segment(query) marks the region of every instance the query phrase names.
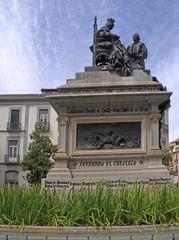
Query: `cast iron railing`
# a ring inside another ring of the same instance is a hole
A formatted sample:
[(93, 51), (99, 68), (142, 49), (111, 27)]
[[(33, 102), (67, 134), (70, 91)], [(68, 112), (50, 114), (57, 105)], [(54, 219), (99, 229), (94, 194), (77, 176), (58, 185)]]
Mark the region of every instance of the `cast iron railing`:
[(11, 164), (15, 165), (19, 164), (20, 159), (20, 155), (11, 156), (9, 155), (5, 155), (5, 163), (9, 165)]
[(19, 122), (8, 122), (7, 125), (7, 131), (21, 131), (21, 123)]

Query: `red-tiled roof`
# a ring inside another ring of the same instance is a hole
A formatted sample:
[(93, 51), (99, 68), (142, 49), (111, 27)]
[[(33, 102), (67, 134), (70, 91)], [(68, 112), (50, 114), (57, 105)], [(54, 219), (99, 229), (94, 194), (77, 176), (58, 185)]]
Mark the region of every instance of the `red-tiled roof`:
[(171, 144), (177, 142), (179, 142), (179, 138), (177, 138), (177, 139), (169, 143)]

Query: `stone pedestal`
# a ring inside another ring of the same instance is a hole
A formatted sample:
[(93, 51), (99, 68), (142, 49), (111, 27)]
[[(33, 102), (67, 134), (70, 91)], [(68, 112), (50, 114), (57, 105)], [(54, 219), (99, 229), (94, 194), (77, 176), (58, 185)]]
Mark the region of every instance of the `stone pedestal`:
[(148, 183), (164, 183), (173, 181), (167, 170), (162, 164), (162, 152), (160, 148), (160, 139), (161, 135), (160, 128), (161, 114), (170, 99), (171, 92), (166, 91), (158, 81), (150, 75), (149, 71), (135, 70), (132, 76), (128, 77), (121, 77), (115, 72), (103, 71), (89, 67), (82, 73), (77, 73), (75, 79), (67, 80), (67, 84), (56, 89), (43, 89), (42, 91), (46, 96), (58, 115), (59, 129), (59, 150), (54, 158), (55, 162), (55, 166), (49, 173), (43, 183), (48, 187), (64, 187), (93, 184), (98, 181), (103, 179), (110, 180), (112, 184), (117, 185), (122, 181), (126, 181), (130, 182), (141, 181)]

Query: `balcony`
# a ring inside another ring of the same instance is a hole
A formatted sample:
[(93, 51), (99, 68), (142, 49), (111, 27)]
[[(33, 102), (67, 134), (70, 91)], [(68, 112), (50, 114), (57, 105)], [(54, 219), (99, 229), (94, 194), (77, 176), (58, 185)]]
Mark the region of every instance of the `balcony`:
[(7, 125), (7, 131), (16, 132), (21, 131), (21, 123), (19, 122), (8, 122)]
[(7, 155), (5, 155), (5, 164), (10, 165), (18, 165), (20, 161), (20, 155), (13, 156)]
[(48, 122), (36, 122), (35, 128), (36, 127), (42, 127), (43, 128), (45, 132), (49, 132), (50, 130), (50, 123)]

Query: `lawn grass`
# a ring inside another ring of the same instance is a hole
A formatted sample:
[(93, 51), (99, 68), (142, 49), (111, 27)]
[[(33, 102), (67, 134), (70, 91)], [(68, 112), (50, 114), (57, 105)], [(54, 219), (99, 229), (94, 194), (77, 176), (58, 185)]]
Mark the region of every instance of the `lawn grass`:
[(167, 225), (179, 222), (179, 188), (171, 185), (159, 186), (149, 186), (138, 184), (130, 186), (126, 185), (116, 188), (107, 187), (102, 184), (97, 184), (97, 188), (86, 187), (76, 190), (65, 191), (42, 189), (38, 187), (27, 188), (15, 187), (4, 187), (0, 188), (0, 224), (15, 225), (26, 226), (24, 225), (57, 226), (116, 226), (150, 224), (160, 224)]

